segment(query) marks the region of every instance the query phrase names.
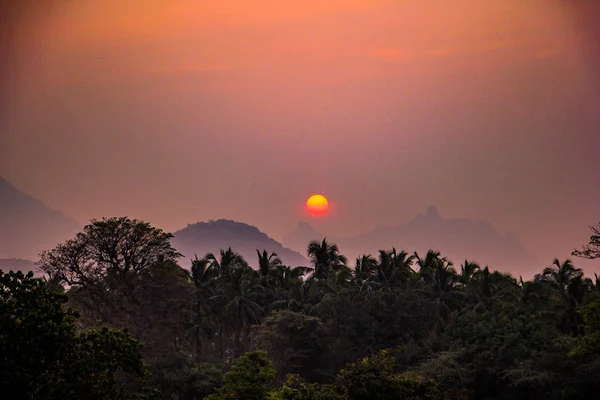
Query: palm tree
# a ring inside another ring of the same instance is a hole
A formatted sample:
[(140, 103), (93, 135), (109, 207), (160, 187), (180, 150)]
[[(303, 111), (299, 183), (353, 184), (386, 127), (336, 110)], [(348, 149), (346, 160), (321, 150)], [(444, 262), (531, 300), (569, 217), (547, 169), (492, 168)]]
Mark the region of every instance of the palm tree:
[(581, 326), (583, 323), (583, 319), (579, 310), (579, 305), (590, 290), (592, 286), (592, 281), (583, 277), (583, 272), (580, 268), (576, 268), (570, 259), (566, 259), (562, 264), (558, 259), (554, 259), (553, 264), (543, 270), (542, 277), (544, 278), (556, 287), (563, 297), (565, 308), (561, 323), (563, 330), (576, 334), (582, 333)]
[(211, 266), (219, 271), (219, 280), (216, 292), (209, 300), (213, 306), (213, 312), (220, 317), (219, 335), (222, 339), (223, 334), (228, 330), (234, 333), (234, 356), (240, 355), (244, 348), (241, 338), (243, 332), (249, 335), (249, 325), (259, 323), (264, 310), (256, 301), (262, 293), (262, 287), (256, 283), (259, 277), (258, 273), (250, 268), (242, 256), (229, 248), (220, 252), (220, 259), (209, 253), (205, 258), (211, 262)]
[(424, 258), (420, 257), (418, 253), (414, 251), (415, 263), (419, 268), (418, 272), (422, 279), (427, 282), (432, 282), (435, 278), (435, 271), (438, 267), (440, 263), (444, 263), (448, 260), (444, 257), (440, 257), (440, 253), (433, 250), (429, 250)]
[(221, 292), (211, 298), (217, 312), (223, 318), (223, 322), (230, 327), (234, 334), (235, 353), (234, 357), (238, 356), (243, 353), (244, 347), (241, 340), (242, 333), (246, 331), (246, 337), (249, 333), (249, 325), (254, 324), (258, 324), (263, 313), (263, 309), (255, 300), (260, 294), (260, 286), (255, 284), (256, 273), (249, 266), (240, 266), (242, 267), (232, 269), (228, 281), (229, 285), (223, 288)]
[(292, 267), (281, 265), (276, 268), (275, 276), (277, 277), (278, 285), (285, 290), (289, 290), (294, 288), (302, 284), (304, 276), (313, 272), (313, 268), (302, 266)]
[(481, 269), (478, 263), (468, 261), (466, 258), (464, 262), (461, 266), (461, 271), (459, 277), (459, 281), (463, 286), (468, 286), (474, 281), (481, 270)]
[(220, 256), (219, 260), (213, 253), (206, 253), (205, 259), (209, 261), (211, 265), (211, 267), (215, 269), (220, 277), (227, 277), (230, 273), (231, 269), (242, 267), (247, 267), (248, 265), (244, 258), (240, 254), (235, 252), (230, 247), (226, 250), (220, 249)]
[(363, 254), (362, 256), (357, 258), (355, 263), (354, 272), (354, 278), (359, 285), (360, 286), (366, 283), (370, 282), (374, 274), (377, 269), (377, 261), (371, 254), (367, 255)]
[(269, 254), (266, 249), (261, 252), (257, 249), (256, 251), (258, 256), (258, 284), (262, 286), (264, 290), (264, 295), (259, 303), (266, 309), (274, 300), (276, 290), (279, 283), (278, 275), (279, 269), (282, 265), (281, 260), (276, 253), (273, 252)]
[(580, 304), (582, 304), (587, 295), (591, 292), (594, 285), (591, 279), (582, 277), (584, 275), (580, 275), (570, 281), (570, 282), (567, 288), (567, 292), (565, 300), (565, 312), (562, 319), (562, 328), (566, 331), (576, 335), (583, 335), (584, 333), (583, 327), (584, 323), (584, 318), (580, 311)]
[(562, 264), (555, 258), (551, 266), (547, 267), (543, 270), (542, 276), (554, 284), (564, 296), (567, 293), (568, 287), (573, 280), (581, 278), (584, 275), (581, 269), (575, 267), (570, 259), (566, 259)]
[(311, 241), (308, 246), (307, 253), (314, 269), (314, 271), (311, 278), (318, 280), (326, 280), (333, 277), (336, 272), (347, 267), (346, 266), (347, 260), (345, 256), (339, 254), (339, 249), (337, 245), (328, 243), (325, 237), (321, 242), (315, 241)]
[(380, 283), (385, 286), (390, 287), (394, 286), (401, 282), (406, 282), (414, 272), (411, 267), (415, 257), (403, 250), (398, 253), (394, 247), (391, 251), (379, 250), (379, 261), (377, 265), (377, 278)]
[(440, 257), (440, 253), (436, 251), (429, 250), (424, 259), (415, 252), (416, 263), (419, 267), (419, 273), (425, 282), (427, 287), (424, 291), (432, 297), (437, 305), (438, 315), (444, 317), (448, 316), (450, 309), (448, 304), (453, 297), (452, 291), (458, 278), (456, 271), (453, 267), (453, 264), (444, 257)]
[(217, 333), (221, 356), (224, 357), (224, 335), (229, 332), (234, 333), (234, 346), (235, 354), (240, 354), (243, 348), (241, 337), (244, 330), (248, 328), (249, 324), (258, 323), (263, 311), (256, 301), (261, 290), (260, 286), (256, 284), (258, 279), (258, 273), (250, 268), (244, 258), (229, 247), (226, 251), (221, 248), (219, 259), (212, 253), (208, 253), (205, 258), (211, 268), (215, 270), (218, 275), (213, 296), (208, 299), (212, 307), (212, 315), (218, 316)]
[(191, 334), (193, 338), (194, 350), (199, 354), (204, 346), (204, 342), (210, 340), (214, 333), (216, 323), (211, 312), (208, 300), (214, 295), (216, 280), (218, 276), (218, 272), (207, 258), (200, 259), (196, 256), (192, 263), (190, 277), (196, 288), (196, 306), (193, 325), (191, 329)]
[[(489, 267), (487, 266), (482, 269), (476, 270), (473, 275), (470, 281), (470, 286), (476, 287), (477, 291), (477, 296), (479, 301), (485, 301), (493, 298), (497, 299), (501, 296), (507, 295), (514, 299), (525, 298), (522, 296), (528, 296), (533, 293), (532, 288), (529, 281), (525, 283), (521, 277), (519, 282), (512, 277), (510, 273), (504, 273), (497, 271), (490, 272)], [(463, 273), (459, 278), (464, 281)], [(466, 276), (469, 273), (465, 272)]]
[(190, 277), (193, 282), (198, 289), (203, 290), (208, 290), (213, 284), (214, 286), (215, 279), (218, 275), (218, 272), (215, 268), (213, 264), (210, 260), (206, 258), (198, 259), (197, 255), (192, 262)]
[(278, 267), (282, 266), (282, 260), (278, 257), (277, 253), (273, 252), (269, 254), (266, 249), (261, 252), (257, 249), (256, 251), (258, 256), (258, 264), (259, 268), (258, 271), (261, 278), (266, 278), (271, 277)]

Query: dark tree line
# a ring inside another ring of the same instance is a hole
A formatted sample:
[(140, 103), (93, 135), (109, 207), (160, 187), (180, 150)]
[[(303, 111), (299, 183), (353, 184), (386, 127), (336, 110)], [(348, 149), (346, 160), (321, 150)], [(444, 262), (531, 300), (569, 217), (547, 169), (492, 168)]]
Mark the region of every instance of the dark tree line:
[[(325, 240), (311, 242), (307, 248), (308, 266), (285, 266), (276, 254), (257, 249), (258, 270), (252, 269), (244, 259), (231, 248), (193, 260), (189, 272), (178, 265), (180, 254), (170, 246), (171, 236), (143, 222), (120, 217), (91, 222), (76, 238), (42, 254), (40, 267), (47, 275), (47, 290), (65, 290), (71, 307), (81, 313), (76, 326), (83, 333), (103, 327), (126, 329), (143, 344), (140, 353), (151, 371), (147, 383), (169, 399), (232, 399), (236, 398), (277, 399), (596, 399), (600, 389), (600, 280), (585, 277), (571, 260), (556, 260), (531, 280), (525, 281), (466, 260), (456, 266), (436, 250), (420, 254), (394, 248), (380, 251), (375, 255), (363, 255), (350, 263), (334, 244)], [(591, 242), (573, 255), (597, 258), (598, 233), (593, 226)]]

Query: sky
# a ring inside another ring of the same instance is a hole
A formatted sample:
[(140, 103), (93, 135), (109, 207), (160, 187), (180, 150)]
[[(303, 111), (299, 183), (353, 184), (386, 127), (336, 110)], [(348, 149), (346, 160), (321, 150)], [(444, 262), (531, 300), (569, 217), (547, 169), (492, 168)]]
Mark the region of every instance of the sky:
[[(514, 231), (530, 252), (549, 264), (554, 257), (564, 258), (589, 238), (588, 225), (600, 221), (600, 52), (599, 3), (591, 1), (473, 0), (336, 0), (329, 1), (221, 0), (102, 0), (36, 2), (25, 0), (4, 6), (0, 46), (0, 175), (22, 190), (84, 223), (91, 218), (125, 215), (143, 219), (166, 230), (175, 230), (197, 221), (225, 218), (251, 223), (278, 240), (305, 219), (321, 232), (336, 236), (354, 235), (382, 226), (398, 225), (435, 204), (442, 216), (488, 220), (501, 232)], [(302, 207), (312, 193), (323, 193), (331, 200), (330, 215), (311, 219)]]

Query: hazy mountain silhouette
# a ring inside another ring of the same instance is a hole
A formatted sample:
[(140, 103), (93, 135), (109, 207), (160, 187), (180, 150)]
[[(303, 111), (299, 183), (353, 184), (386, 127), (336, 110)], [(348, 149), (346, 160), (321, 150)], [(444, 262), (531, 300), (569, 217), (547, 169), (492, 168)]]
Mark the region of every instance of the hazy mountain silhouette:
[(188, 261), (181, 261), (183, 266), (189, 266), (189, 261), (196, 255), (200, 258), (210, 251), (218, 256), (220, 250), (230, 247), (236, 252), (241, 254), (251, 266), (257, 267), (257, 249), (262, 252), (265, 248), (269, 253), (276, 252), (284, 264), (292, 266), (308, 265), (307, 259), (297, 252), (284, 247), (280, 243), (269, 237), (254, 226), (229, 220), (220, 219), (215, 221), (201, 222), (189, 225), (185, 228), (173, 233), (174, 237), (172, 244)]
[[(430, 249), (439, 251), (458, 266), (465, 258), (499, 270), (519, 273), (536, 267), (534, 258), (526, 250), (514, 233), (500, 234), (488, 221), (452, 218), (448, 219), (441, 217), (435, 206), (430, 206), (425, 214), (420, 213), (411, 220), (394, 227), (381, 227), (369, 232), (351, 237), (339, 238), (327, 236), (328, 241), (338, 244), (340, 251), (351, 259), (361, 254), (371, 254), (376, 255), (379, 249), (390, 249), (394, 247), (411, 252), (416, 251), (423, 253)], [(297, 250), (304, 249), (310, 240), (321, 239), (327, 235), (315, 231), (307, 222), (302, 222), (294, 231), (284, 237), (283, 243)]]
[(31, 271), (36, 275), (41, 275), (41, 273), (37, 271), (37, 267), (34, 261), (22, 259), (14, 258), (9, 258), (5, 259), (0, 259), (0, 270), (5, 272), (9, 272), (10, 270), (15, 271), (21, 271), (24, 273)]
[(288, 246), (293, 249), (300, 251), (303, 255), (305, 253), (309, 243), (313, 240), (322, 240), (324, 237), (324, 235), (313, 228), (309, 223), (303, 221), (298, 224), (296, 229), (283, 237), (282, 241), (284, 245)]
[(17, 189), (4, 179), (0, 177), (0, 258), (9, 258), (13, 257), (27, 259), (36, 259), (41, 251), (52, 248), (57, 244), (74, 236), (80, 227), (77, 222), (58, 211), (52, 210), (42, 202)]

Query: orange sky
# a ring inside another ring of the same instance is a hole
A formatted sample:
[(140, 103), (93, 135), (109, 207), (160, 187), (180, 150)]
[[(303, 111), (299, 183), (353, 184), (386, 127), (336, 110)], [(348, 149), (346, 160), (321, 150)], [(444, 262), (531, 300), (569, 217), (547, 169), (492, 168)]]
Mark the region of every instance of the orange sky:
[(224, 217), (254, 224), (278, 239), (303, 217), (303, 202), (312, 192), (324, 192), (330, 199), (336, 215), (315, 222), (316, 227), (330, 234), (355, 234), (381, 225), (399, 224), (434, 203), (443, 215), (487, 219), (502, 231), (515, 230), (530, 251), (545, 260), (563, 256), (587, 238), (587, 225), (598, 220), (599, 116), (597, 58), (591, 54), (598, 31), (593, 29), (592, 7), (580, 8), (578, 2), (506, 0), (414, 1), (199, 1), (195, 0), (57, 1), (48, 1), (45, 7), (13, 9), (11, 22), (0, 33), (8, 38), (2, 85), (4, 109), (0, 123), (0, 175), (22, 189), (79, 220), (123, 214), (143, 218), (169, 230), (200, 220)]

